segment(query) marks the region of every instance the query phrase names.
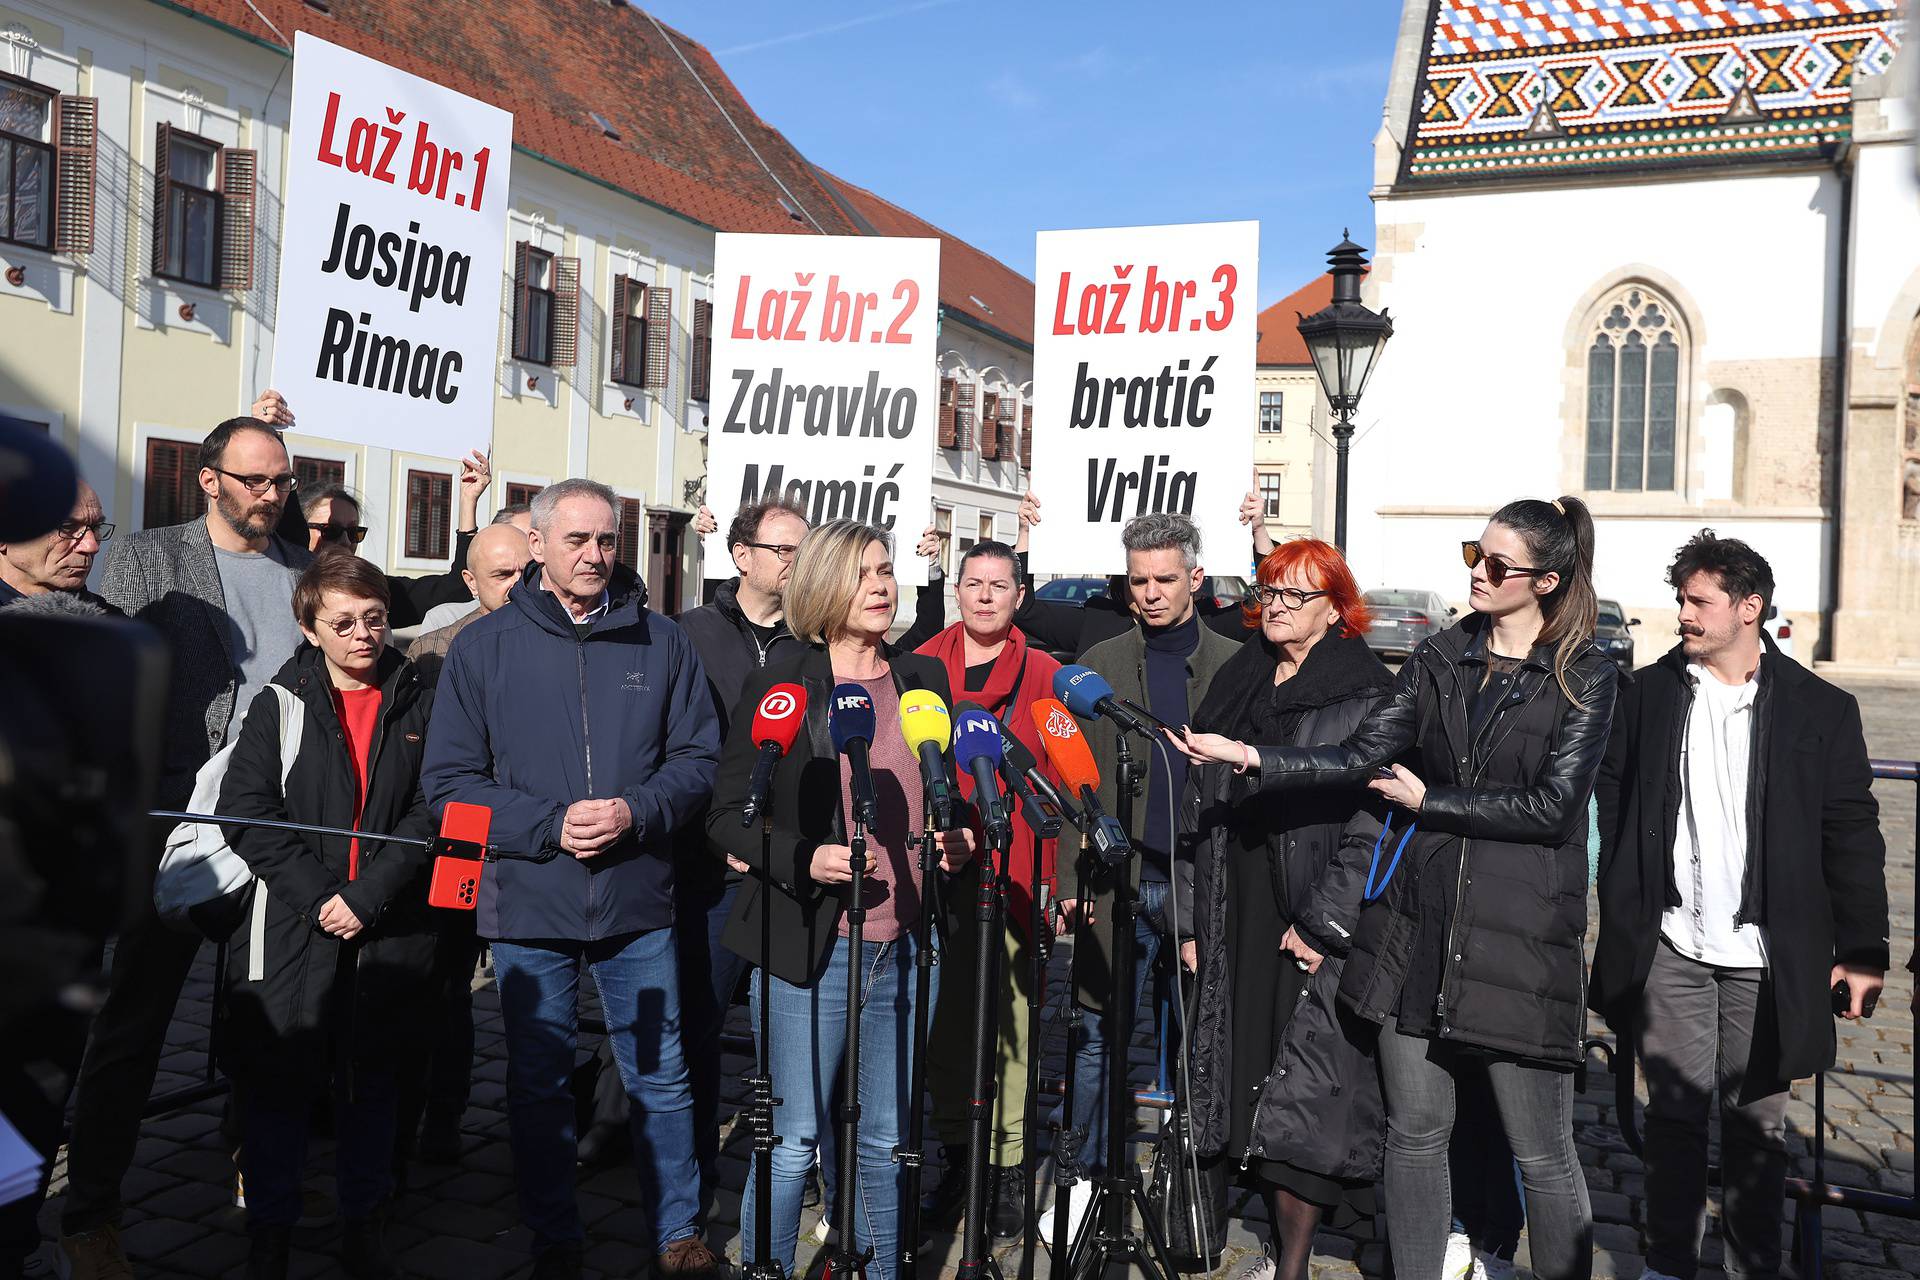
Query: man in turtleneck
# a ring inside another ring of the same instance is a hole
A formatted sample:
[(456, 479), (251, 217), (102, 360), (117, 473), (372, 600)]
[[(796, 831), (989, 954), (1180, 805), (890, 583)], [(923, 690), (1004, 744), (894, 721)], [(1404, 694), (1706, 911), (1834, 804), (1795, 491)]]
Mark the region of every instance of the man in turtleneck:
[[(1167, 724), (1186, 724), (1219, 670), (1240, 646), (1200, 623), (1195, 596), (1203, 579), (1200, 532), (1188, 517), (1168, 514), (1147, 514), (1131, 520), (1121, 532), (1127, 560), (1127, 587), (1135, 621), (1124, 633), (1089, 647), (1081, 661), (1111, 682), (1117, 696), (1141, 704)], [(1094, 925), (1089, 953), (1076, 958), (1077, 1000), (1094, 1015), (1082, 1021), (1083, 1035), (1075, 1047), (1074, 1112), (1061, 1156), (1062, 1177), (1083, 1179), (1059, 1195), (1072, 1206), (1075, 1227), (1089, 1195), (1085, 1177), (1103, 1168), (1105, 1148), (1105, 1050), (1110, 1002), (1111, 890), (1061, 849), (1059, 873), (1061, 905), (1071, 913), (1090, 906)], [(1137, 850), (1140, 914), (1136, 924), (1135, 1006), (1165, 940), (1173, 937), (1175, 912), (1169, 889), (1178, 842), (1178, 814), (1187, 765), (1177, 752), (1134, 741), (1135, 756), (1148, 766), (1145, 793), (1134, 802), (1129, 834)], [(1118, 736), (1110, 720), (1101, 718), (1083, 726), (1100, 773), (1100, 800), (1109, 813), (1120, 813), (1117, 782)], [(1042, 1239), (1051, 1239), (1051, 1212), (1042, 1222)]]

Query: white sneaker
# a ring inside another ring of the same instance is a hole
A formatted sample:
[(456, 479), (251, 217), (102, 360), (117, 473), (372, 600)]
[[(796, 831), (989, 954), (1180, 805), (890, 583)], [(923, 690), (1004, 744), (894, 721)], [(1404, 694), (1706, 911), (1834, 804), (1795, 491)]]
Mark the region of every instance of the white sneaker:
[(824, 1248), (827, 1244), (831, 1225), (828, 1214), (823, 1212), (815, 1220), (805, 1237), (808, 1242), (818, 1247)]
[(1441, 1280), (1469, 1280), (1475, 1273), (1475, 1252), (1468, 1236), (1462, 1233), (1455, 1232), (1448, 1235), (1440, 1272)]
[(1490, 1251), (1476, 1251), (1473, 1263), (1474, 1280), (1514, 1280), (1516, 1272), (1514, 1260), (1503, 1258)]
[(1068, 1214), (1068, 1238), (1070, 1243), (1077, 1235), (1092, 1199), (1093, 1184), (1089, 1179), (1056, 1188), (1054, 1201), (1039, 1218), (1038, 1231), (1040, 1242), (1051, 1251), (1055, 1235), (1056, 1212), (1064, 1199)]
[(1270, 1252), (1263, 1244), (1260, 1254), (1247, 1259), (1240, 1269), (1233, 1276), (1233, 1280), (1272, 1280), (1276, 1273), (1276, 1267)]

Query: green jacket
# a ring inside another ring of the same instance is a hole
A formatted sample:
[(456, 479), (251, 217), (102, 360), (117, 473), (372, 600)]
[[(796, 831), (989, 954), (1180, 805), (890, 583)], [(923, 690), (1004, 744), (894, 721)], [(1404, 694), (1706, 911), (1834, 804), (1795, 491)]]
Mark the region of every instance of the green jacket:
[[(1111, 877), (1081, 861), (1095, 859), (1090, 851), (1082, 854), (1068, 839), (1063, 832), (1059, 861), (1059, 897), (1063, 900), (1086, 896), (1093, 902), (1096, 925), (1088, 933), (1089, 951), (1077, 961), (1079, 999), (1087, 1008), (1103, 1009), (1111, 968)], [(1107, 679), (1118, 698), (1148, 706), (1144, 682), (1145, 637), (1137, 622), (1127, 632), (1092, 646), (1081, 661)], [(1239, 650), (1238, 644), (1203, 625), (1199, 629), (1200, 643), (1187, 660), (1187, 703), (1190, 710), (1199, 707), (1217, 673)], [(1082, 723), (1100, 778), (1098, 797), (1108, 813), (1118, 816), (1117, 761), (1118, 732), (1112, 721), (1103, 717)], [(1129, 837), (1138, 842), (1145, 826), (1147, 806), (1144, 796), (1136, 796), (1133, 806)], [(1150, 775), (1149, 753), (1155, 749), (1136, 737), (1131, 744), (1142, 780)], [(1180, 894), (1191, 893), (1191, 874), (1182, 876), (1176, 864), (1175, 878)], [(1138, 885), (1138, 858), (1129, 862), (1134, 885)], [(1175, 814), (1180, 810), (1180, 797), (1174, 797)]]

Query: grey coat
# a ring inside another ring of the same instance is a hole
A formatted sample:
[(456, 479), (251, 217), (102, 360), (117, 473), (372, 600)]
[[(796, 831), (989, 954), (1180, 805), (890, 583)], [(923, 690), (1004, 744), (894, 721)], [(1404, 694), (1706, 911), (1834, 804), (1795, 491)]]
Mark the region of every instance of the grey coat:
[[(211, 540), (204, 519), (136, 532), (112, 541), (102, 574), (101, 595), (124, 613), (151, 625), (167, 643), (172, 654), (157, 808), (178, 808), (189, 799), (196, 771), (227, 742), (229, 730), (238, 726), (234, 703), (239, 680), (228, 626), (224, 623), (225, 599)], [(273, 541), (289, 574), (297, 579), (311, 561), (310, 553), (275, 536)]]

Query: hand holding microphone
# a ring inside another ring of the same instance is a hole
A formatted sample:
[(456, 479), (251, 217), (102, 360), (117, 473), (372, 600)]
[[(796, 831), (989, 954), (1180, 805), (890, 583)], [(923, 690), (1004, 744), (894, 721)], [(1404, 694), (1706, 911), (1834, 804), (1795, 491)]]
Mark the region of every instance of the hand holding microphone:
[[(848, 884), (853, 879), (852, 852), (850, 846), (839, 844), (823, 844), (816, 847), (809, 865), (810, 876), (818, 884)], [(874, 853), (868, 849), (861, 870), (863, 875), (872, 875), (877, 865)]]

